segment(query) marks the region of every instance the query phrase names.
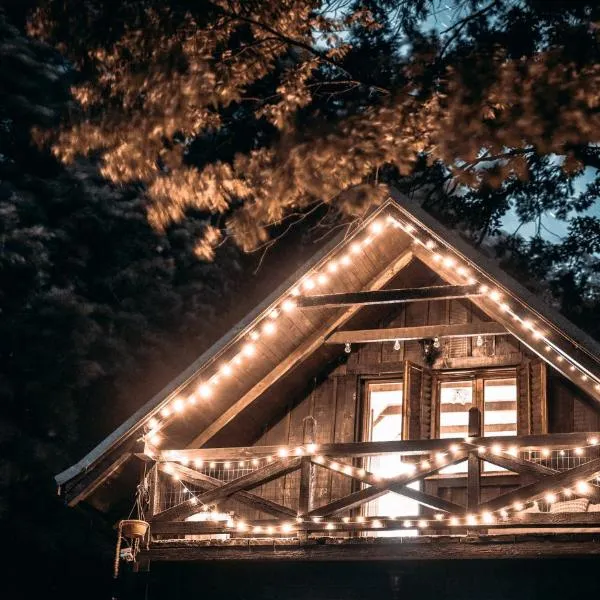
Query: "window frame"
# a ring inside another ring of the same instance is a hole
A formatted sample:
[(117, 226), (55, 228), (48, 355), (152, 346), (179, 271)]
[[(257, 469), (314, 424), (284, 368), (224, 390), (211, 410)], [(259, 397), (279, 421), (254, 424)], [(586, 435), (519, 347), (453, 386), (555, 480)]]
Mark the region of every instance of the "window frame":
[[(362, 379), (361, 384), (361, 403), (360, 432), (359, 439), (362, 441), (369, 441), (370, 433), (370, 415), (371, 409), (369, 387), (372, 384), (399, 384), (404, 392), (404, 375), (400, 374), (387, 374), (381, 377), (371, 376)], [(402, 439), (406, 439), (407, 403), (403, 392), (402, 403)]]
[(481, 420), (482, 436), (485, 429), (485, 408), (484, 389), (486, 380), (514, 378), (516, 387), (516, 398), (517, 405), (515, 426), (517, 433), (519, 428), (519, 400), (520, 394), (517, 367), (503, 367), (491, 369), (458, 370), (448, 371), (437, 371), (434, 389), (434, 396), (432, 399), (432, 407), (435, 412), (435, 419), (432, 419), (433, 431), (433, 438), (440, 439), (441, 389), (442, 383), (457, 381), (473, 381), (473, 405), (479, 409), (481, 416)]

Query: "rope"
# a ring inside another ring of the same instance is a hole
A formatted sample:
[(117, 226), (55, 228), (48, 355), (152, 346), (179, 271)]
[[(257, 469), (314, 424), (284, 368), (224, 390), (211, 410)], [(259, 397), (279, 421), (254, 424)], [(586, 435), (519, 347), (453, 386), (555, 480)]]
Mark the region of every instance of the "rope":
[(117, 580), (119, 572), (120, 554), (122, 539), (122, 521), (120, 521), (118, 528), (118, 537), (117, 541), (116, 548), (114, 563), (113, 578)]

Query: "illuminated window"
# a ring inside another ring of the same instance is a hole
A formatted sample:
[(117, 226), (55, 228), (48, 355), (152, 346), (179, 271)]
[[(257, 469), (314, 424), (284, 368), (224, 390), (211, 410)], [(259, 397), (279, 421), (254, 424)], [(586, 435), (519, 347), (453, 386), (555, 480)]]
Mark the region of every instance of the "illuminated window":
[[(444, 381), (440, 383), (439, 394), (439, 437), (444, 439), (453, 438), (465, 438), (468, 434), (468, 415), (470, 407), (478, 407), (482, 414), (482, 435), (487, 436), (513, 436), (517, 434), (517, 385), (515, 377), (502, 377), (475, 376), (469, 379)], [(440, 474), (457, 473), (465, 473), (468, 464), (464, 461), (441, 470)], [(504, 470), (489, 463), (484, 463), (485, 472)]]
[[(367, 387), (367, 404), (368, 410), (367, 441), (390, 441), (403, 439), (403, 425), (404, 415), (402, 382), (369, 383)], [(417, 502), (392, 492), (389, 492), (366, 505), (365, 514), (369, 516), (389, 517), (406, 516), (417, 516), (419, 512), (419, 506)], [(383, 455), (370, 457), (367, 468), (371, 472), (384, 478), (396, 476), (402, 473), (405, 468), (401, 455), (388, 453)], [(398, 535), (397, 531), (380, 531), (375, 534), (381, 537)], [(417, 535), (417, 530), (402, 530), (402, 536)], [(419, 481), (409, 485), (414, 489), (419, 489)]]

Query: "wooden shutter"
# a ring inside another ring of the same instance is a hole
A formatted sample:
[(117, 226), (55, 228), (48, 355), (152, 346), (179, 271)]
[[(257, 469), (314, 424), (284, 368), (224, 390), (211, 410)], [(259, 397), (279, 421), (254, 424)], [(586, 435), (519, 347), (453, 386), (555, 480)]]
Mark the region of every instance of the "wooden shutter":
[(547, 370), (546, 363), (539, 359), (533, 359), (525, 362), (519, 366), (517, 371), (518, 393), (518, 435), (537, 434), (544, 434), (548, 432), (547, 404)]
[(404, 439), (427, 439), (431, 437), (431, 421), (432, 417), (431, 394), (432, 386), (430, 369), (416, 364), (409, 361), (405, 361), (403, 388), (403, 397), (406, 409)]

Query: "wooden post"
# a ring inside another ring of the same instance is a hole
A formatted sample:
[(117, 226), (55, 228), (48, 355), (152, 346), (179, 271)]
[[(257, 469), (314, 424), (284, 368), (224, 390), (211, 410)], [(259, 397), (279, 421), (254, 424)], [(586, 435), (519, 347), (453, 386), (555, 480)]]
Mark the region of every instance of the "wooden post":
[(159, 510), (159, 490), (158, 469), (158, 465), (155, 463), (150, 469), (147, 475), (148, 497), (147, 520), (150, 521)]
[[(468, 459), (467, 496), (467, 510), (471, 511), (476, 510), (480, 502), (481, 478), (481, 461), (477, 450), (473, 450), (469, 452)], [(481, 437), (481, 414), (479, 408), (473, 407), (469, 409), (468, 432), (469, 437)]]
[[(313, 508), (313, 503), (315, 468), (311, 461), (311, 456), (305, 456), (301, 458), (300, 477), (300, 482), (298, 516), (304, 515), (310, 512)], [(304, 417), (303, 424), (303, 445), (315, 443), (316, 433), (316, 421), (313, 416)]]

